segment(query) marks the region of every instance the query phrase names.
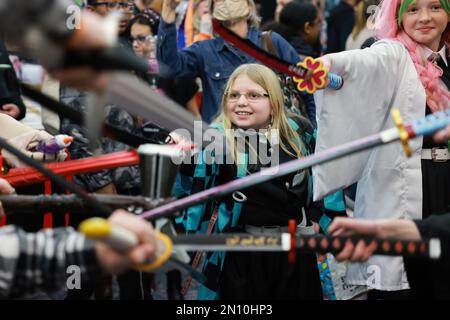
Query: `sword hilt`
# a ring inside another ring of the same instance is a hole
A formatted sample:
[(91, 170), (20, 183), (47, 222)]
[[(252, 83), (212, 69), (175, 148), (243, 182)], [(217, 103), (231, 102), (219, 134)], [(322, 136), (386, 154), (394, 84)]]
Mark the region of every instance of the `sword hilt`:
[(424, 118), (412, 121), (412, 123), (405, 125), (398, 109), (392, 109), (391, 115), (395, 125), (399, 131), (399, 137), (406, 155), (409, 157), (413, 154), (408, 143), (409, 139), (415, 138), (417, 136), (423, 136), (433, 134), (439, 130), (443, 129), (450, 124), (450, 110), (448, 109), (444, 111), (435, 113), (429, 115)]
[[(434, 133), (438, 130), (442, 129), (449, 125), (450, 125), (450, 109), (441, 112), (437, 112), (427, 116), (424, 118), (415, 120), (408, 126), (406, 126), (406, 129), (413, 132), (413, 136), (409, 137), (428, 135)], [(411, 128), (411, 130), (407, 129)]]
[[(140, 243), (136, 234), (120, 226), (109, 223), (106, 219), (100, 218), (90, 218), (81, 223), (78, 230), (88, 238), (97, 241), (101, 241), (120, 253), (124, 253)], [(172, 253), (173, 245), (171, 239), (166, 235), (155, 230), (155, 235), (157, 242), (155, 255), (156, 256), (143, 264), (135, 266), (134, 269), (140, 271), (151, 272), (161, 267), (164, 263), (168, 261)]]

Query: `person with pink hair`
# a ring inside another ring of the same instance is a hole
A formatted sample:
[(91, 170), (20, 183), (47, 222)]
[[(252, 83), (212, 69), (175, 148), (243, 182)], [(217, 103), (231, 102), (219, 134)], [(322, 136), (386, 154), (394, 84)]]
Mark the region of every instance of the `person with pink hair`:
[[(389, 112), (394, 108), (400, 109), (405, 122), (424, 117), (425, 115), (449, 108), (450, 95), (449, 91), (450, 83), (449, 53), (450, 35), (449, 22), (450, 0), (384, 0), (376, 11), (375, 30), (378, 40), (370, 49), (354, 50), (323, 56), (322, 60), (331, 72), (341, 75), (344, 79), (344, 87), (339, 91), (324, 90), (316, 95), (318, 126), (316, 152), (364, 136), (393, 127)], [(410, 142), (412, 157), (407, 157), (399, 144), (388, 145), (313, 169), (315, 201), (334, 191), (358, 182), (354, 213), (354, 218), (371, 219), (406, 219), (415, 220), (450, 212), (450, 145), (448, 141), (439, 144), (430, 138), (420, 138)], [(408, 296), (410, 272), (406, 275), (402, 258), (374, 256), (364, 263), (350, 264), (347, 271), (347, 283), (355, 285), (362, 285), (375, 290), (369, 292), (369, 296), (387, 298)]]

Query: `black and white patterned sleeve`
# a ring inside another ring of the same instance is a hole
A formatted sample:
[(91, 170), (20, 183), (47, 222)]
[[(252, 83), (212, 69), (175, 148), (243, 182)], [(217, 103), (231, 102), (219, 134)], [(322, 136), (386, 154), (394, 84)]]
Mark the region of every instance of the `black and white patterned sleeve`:
[(101, 272), (97, 263), (94, 243), (75, 231), (71, 228), (64, 228), (49, 230), (45, 230), (35, 233), (26, 233), (22, 230), (13, 226), (8, 226), (0, 229), (0, 296), (10, 298), (32, 293), (37, 290), (52, 291), (65, 288), (69, 276), (74, 275), (81, 285), (95, 278)]

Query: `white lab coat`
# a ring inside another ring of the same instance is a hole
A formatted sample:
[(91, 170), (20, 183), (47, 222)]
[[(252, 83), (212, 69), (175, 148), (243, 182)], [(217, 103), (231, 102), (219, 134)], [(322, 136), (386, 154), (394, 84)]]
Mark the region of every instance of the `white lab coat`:
[[(316, 152), (390, 128), (394, 126), (389, 114), (392, 108), (399, 108), (405, 122), (425, 116), (426, 95), (411, 58), (405, 47), (397, 41), (383, 40), (364, 50), (355, 50), (338, 53), (332, 56), (332, 72), (342, 75), (345, 81), (342, 89), (338, 91), (325, 90), (317, 95), (317, 109), (318, 131)], [(392, 218), (397, 219), (420, 219), (422, 215), (422, 190), (421, 155), (422, 137), (409, 142), (414, 154), (410, 159), (406, 157), (399, 142), (390, 144), (320, 166), (313, 169), (314, 189), (314, 198), (317, 200), (334, 191), (358, 182), (354, 213), (355, 218), (370, 219)], [(347, 282), (351, 284), (364, 285), (374, 289), (390, 291), (409, 288), (401, 257), (372, 256), (368, 262), (348, 265)]]

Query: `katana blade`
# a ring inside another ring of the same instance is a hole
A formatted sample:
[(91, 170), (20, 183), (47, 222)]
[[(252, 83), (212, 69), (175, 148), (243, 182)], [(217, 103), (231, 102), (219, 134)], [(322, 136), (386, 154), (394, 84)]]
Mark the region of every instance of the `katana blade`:
[[(391, 239), (383, 239), (357, 236), (351, 237), (336, 237), (317, 234), (315, 235), (304, 235), (295, 237), (295, 247), (297, 252), (331, 253), (336, 254), (342, 251), (346, 244), (350, 242), (355, 246), (359, 241), (363, 241), (368, 245), (375, 242), (376, 248), (373, 254), (382, 255), (396, 256), (400, 255), (411, 257), (435, 259), (439, 258), (441, 254), (440, 243), (440, 239), (428, 239), (420, 241), (411, 241)], [(224, 233), (206, 236), (202, 235), (180, 235), (171, 238), (173, 243), (173, 247), (182, 249), (188, 251), (203, 251), (207, 252), (214, 251), (237, 252), (287, 252), (291, 250), (291, 235), (288, 233), (283, 233), (270, 235), (266, 234), (230, 233)]]
[[(51, 194), (53, 195), (20, 195), (15, 194), (11, 195), (0, 195), (0, 201), (7, 215), (14, 214), (14, 212), (32, 212), (30, 213), (54, 211), (55, 212), (75, 212), (92, 214), (96, 213), (96, 208), (91, 205), (75, 194), (65, 195)], [(130, 211), (143, 210), (148, 210), (156, 207), (159, 205), (172, 201), (172, 199), (161, 199), (159, 200), (141, 196), (114, 195), (102, 194), (89, 194), (90, 197), (112, 209), (130, 209)]]
[(205, 275), (196, 269), (194, 268), (189, 264), (180, 261), (176, 259), (173, 256), (168, 260), (167, 264), (169, 264), (166, 268), (167, 269), (171, 269), (170, 264), (174, 265), (173, 266), (173, 267), (185, 272), (186, 273), (191, 277), (200, 283), (203, 283), (207, 281), (207, 279)]
[[(65, 118), (69, 119), (76, 124), (83, 125), (83, 113), (79, 112), (67, 105), (58, 101), (25, 84), (21, 83), (20, 85), (23, 95), (39, 103), (45, 108), (50, 110), (60, 115)], [(130, 146), (138, 147), (142, 144), (151, 143), (159, 143), (162, 141), (156, 141), (152, 139), (131, 133), (108, 123), (103, 123), (103, 136), (122, 142)]]
[[(135, 149), (130, 151), (122, 151), (99, 156), (67, 161), (59, 163), (50, 163), (40, 165), (56, 174), (62, 176), (67, 176), (98, 171), (104, 169), (109, 169), (137, 165), (139, 164), (139, 157)], [(46, 180), (49, 175), (38, 169), (27, 167), (22, 168), (16, 168), (9, 170), (7, 174), (3, 175), (2, 178), (8, 181), (14, 187), (34, 184), (42, 182)]]
[[(149, 219), (155, 219), (159, 217), (166, 216), (189, 207), (209, 200), (228, 195), (236, 191), (242, 190), (283, 176), (292, 173), (356, 153), (382, 145), (391, 143), (400, 140), (400, 131), (396, 128), (392, 128), (370, 136), (352, 141), (311, 155), (287, 162), (281, 165), (265, 169), (258, 172), (194, 194), (149, 211), (142, 214), (142, 218)], [(443, 112), (436, 113), (415, 121), (405, 126), (404, 132), (407, 134), (407, 138), (413, 138), (419, 136), (432, 134), (450, 124), (450, 109)]]
[[(194, 135), (195, 122), (199, 122), (191, 112), (176, 103), (167, 97), (160, 95), (148, 85), (139, 80), (135, 76), (124, 73), (113, 73), (110, 78), (107, 88), (105, 92), (110, 102), (119, 105), (123, 109), (131, 114), (148, 119), (171, 132), (178, 129), (184, 129), (189, 132), (190, 137), (186, 137), (192, 139)], [(204, 131), (208, 128), (207, 124), (203, 123), (201, 127)], [(202, 131), (197, 134), (202, 134)]]
[[(310, 93), (315, 92), (318, 88), (322, 88), (326, 86), (325, 78), (329, 79), (327, 87), (333, 89), (340, 89), (343, 85), (343, 78), (337, 75), (329, 73), (324, 68), (321, 62), (308, 57), (302, 62), (296, 65), (294, 65), (277, 57), (272, 54), (265, 51), (247, 39), (242, 38), (232, 31), (222, 26), (221, 22), (213, 18), (213, 26), (214, 32), (220, 35), (225, 40), (269, 67), (287, 75), (292, 76), (295, 81), (298, 82), (298, 90)], [(311, 72), (311, 80), (307, 81), (303, 81), (307, 76), (308, 72)]]
[(108, 207), (98, 202), (94, 199), (87, 195), (87, 194), (83, 189), (76, 185), (67, 181), (61, 176), (55, 173), (51, 170), (46, 167), (41, 163), (31, 158), (26, 155), (21, 151), (8, 143), (5, 139), (0, 138), (0, 147), (6, 150), (15, 156), (21, 161), (26, 164), (36, 169), (39, 173), (44, 175), (50, 178), (57, 185), (64, 190), (66, 190), (78, 195), (80, 197), (85, 201), (97, 209), (100, 215), (108, 217), (111, 214), (112, 210)]

